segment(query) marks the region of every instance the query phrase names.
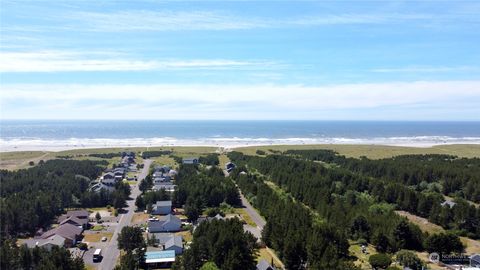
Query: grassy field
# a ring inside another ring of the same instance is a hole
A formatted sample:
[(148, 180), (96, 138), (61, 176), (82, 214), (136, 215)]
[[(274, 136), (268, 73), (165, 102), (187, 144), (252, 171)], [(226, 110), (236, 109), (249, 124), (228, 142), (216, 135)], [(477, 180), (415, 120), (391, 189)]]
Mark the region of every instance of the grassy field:
[(234, 151), (239, 151), (251, 155), (256, 155), (256, 150), (262, 150), (268, 153), (272, 153), (271, 150), (276, 151), (285, 151), (291, 149), (297, 149), (301, 150), (308, 149), (326, 149), (333, 150), (348, 157), (357, 157), (365, 156), (373, 159), (386, 158), (399, 155), (412, 154), (445, 154), (456, 155), (462, 157), (480, 157), (480, 145), (442, 145), (430, 147), (406, 147), (394, 146), (372, 145), (350, 145), (328, 144), (323, 145), (275, 145), (269, 146), (247, 147), (235, 148)]
[(349, 252), (351, 256), (353, 256), (357, 258), (354, 263), (355, 265), (360, 267), (362, 269), (371, 269), (371, 267), (368, 261), (369, 256), (377, 253), (372, 245), (367, 245), (367, 250), (368, 254), (363, 253), (359, 244), (355, 242), (350, 242)]
[[(442, 145), (422, 148), (418, 147), (383, 146), (379, 145), (342, 145), (326, 144), (324, 145), (277, 145), (233, 148), (233, 150), (242, 152), (251, 155), (255, 155), (256, 150), (262, 150), (268, 153), (275, 151), (284, 151), (290, 149), (328, 149), (336, 151), (343, 155), (350, 157), (355, 157), (366, 156), (373, 159), (384, 158), (406, 154), (447, 154), (456, 155), (462, 157), (480, 157), (480, 145)], [(56, 152), (38, 151), (4, 152), (0, 153), (0, 169), (16, 170), (29, 167), (28, 163), (33, 160), (36, 164), (41, 159), (46, 160), (55, 158), (59, 156), (72, 156), (76, 159), (96, 159), (92, 157), (88, 157), (89, 154), (98, 153), (115, 153), (125, 151), (132, 151), (137, 153), (137, 155), (144, 151), (170, 150), (175, 155), (182, 157), (204, 155), (210, 153), (223, 153), (223, 149), (216, 147), (187, 147), (177, 146), (175, 147), (144, 147), (122, 148), (105, 148), (68, 150)], [(165, 163), (172, 166), (175, 164), (170, 160), (161, 160), (161, 156), (159, 162)], [(227, 161), (226, 156), (220, 155), (221, 165)], [(118, 158), (108, 160), (110, 165), (121, 160)], [(142, 162), (139, 157), (138, 162)]]
[[(411, 222), (419, 226), (422, 231), (430, 233), (440, 233), (446, 231), (438, 225), (434, 224), (430, 222), (426, 219), (409, 213), (404, 211), (394, 211), (398, 214), (407, 218)], [(465, 246), (466, 247), (465, 252), (468, 254), (480, 253), (480, 241), (464, 237), (460, 237), (460, 239)]]
[(235, 208), (234, 212), (240, 216), (247, 224), (253, 227), (256, 227), (257, 225), (252, 219), (250, 216), (247, 212), (245, 208)]
[(149, 215), (142, 212), (138, 213), (134, 213), (134, 214), (131, 221), (133, 224), (139, 224), (144, 223), (148, 220), (149, 216)]
[(284, 267), (283, 263), (279, 260), (275, 253), (271, 249), (267, 248), (260, 248), (257, 255), (257, 262), (263, 259), (269, 263), (270, 264), (273, 260), (274, 265), (283, 269)]
[(193, 238), (192, 233), (189, 231), (183, 231), (175, 233), (175, 235), (178, 235), (182, 236), (184, 241), (187, 242), (191, 242)]
[(92, 242), (100, 242), (103, 237), (107, 237), (107, 241), (111, 241), (110, 240), (112, 237), (113, 233), (111, 232), (98, 232), (94, 233), (89, 233), (84, 235), (84, 237), (83, 241), (91, 243)]

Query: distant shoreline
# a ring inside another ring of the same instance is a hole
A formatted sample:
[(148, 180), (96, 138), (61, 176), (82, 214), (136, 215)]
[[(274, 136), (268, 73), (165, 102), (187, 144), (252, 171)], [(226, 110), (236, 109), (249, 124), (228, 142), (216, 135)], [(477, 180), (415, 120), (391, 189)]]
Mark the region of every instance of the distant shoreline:
[(480, 146), (480, 140), (476, 139), (474, 140), (458, 140), (454, 142), (449, 142), (452, 140), (426, 140), (426, 139), (411, 141), (407, 141), (406, 139), (388, 142), (377, 140), (358, 140), (346, 139), (342, 141), (329, 142), (321, 141), (316, 142), (311, 139), (280, 139), (274, 140), (260, 139), (264, 141), (233, 139), (221, 141), (217, 139), (197, 142), (194, 140), (187, 140), (162, 144), (156, 144), (147, 140), (137, 139), (133, 142), (126, 139), (122, 144), (122, 139), (117, 139), (109, 141), (101, 141), (101, 139), (89, 139), (82, 144), (82, 140), (76, 140), (76, 142), (35, 140), (24, 142), (10, 142), (3, 140), (0, 141), (0, 152), (44, 151), (51, 152), (58, 152), (72, 150), (104, 149), (117, 148), (158, 148), (181, 147), (206, 147), (231, 149), (251, 147), (300, 146), (365, 146), (409, 147), (410, 148), (429, 148), (437, 146), (464, 145), (469, 145)]

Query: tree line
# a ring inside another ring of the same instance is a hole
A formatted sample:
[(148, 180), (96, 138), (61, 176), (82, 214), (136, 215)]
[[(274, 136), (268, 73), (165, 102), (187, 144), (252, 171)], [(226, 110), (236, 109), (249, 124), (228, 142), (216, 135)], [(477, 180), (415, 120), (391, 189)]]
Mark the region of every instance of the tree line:
[(230, 205), (240, 205), (239, 193), (233, 182), (229, 179), (225, 178), (222, 170), (215, 166), (208, 169), (193, 165), (188, 165), (182, 164), (179, 168), (175, 183), (177, 187), (173, 194), (172, 199), (173, 205), (180, 208), (184, 207), (187, 217), (192, 221), (196, 220), (206, 207), (218, 207), (223, 201)]
[(111, 205), (117, 208), (121, 208), (130, 194), (130, 187), (122, 183), (117, 184), (117, 190), (111, 193), (106, 191), (96, 192), (89, 191), (91, 179), (96, 179), (107, 165), (107, 161), (69, 160), (50, 160), (35, 167), (14, 171), (0, 170), (0, 196), (0, 214), (2, 218), (1, 227), (1, 238), (15, 237), (19, 234), (32, 235), (38, 228), (47, 228), (57, 216), (63, 213), (65, 208), (84, 207), (99, 207)]
[[(389, 183), (384, 180), (361, 175), (342, 168), (327, 166), (308, 160), (301, 160), (295, 157), (283, 155), (270, 155), (266, 157), (247, 156), (237, 152), (229, 153), (230, 159), (240, 166), (233, 174), (237, 183), (267, 219), (267, 225), (264, 230), (264, 240), (280, 253), (281, 256), (288, 264), (289, 260), (285, 242), (289, 234), (295, 235), (300, 239), (289, 244), (295, 246), (296, 242), (300, 251), (292, 257), (301, 262), (309, 261), (308, 246), (300, 244), (307, 242), (310, 236), (299, 237), (299, 231), (308, 232), (309, 235), (316, 235), (301, 227), (298, 231), (292, 228), (290, 233), (286, 224), (295, 224), (295, 220), (301, 220), (307, 228), (327, 224), (331, 226), (330, 231), (340, 239), (360, 240), (373, 244), (379, 252), (393, 253), (401, 249), (423, 250), (427, 248), (438, 249), (439, 245), (432, 245), (441, 241), (431, 241), (432, 237), (455, 239), (455, 243), (443, 251), (460, 252), (463, 248), (457, 236), (452, 234), (438, 235), (423, 234), (418, 227), (399, 216), (393, 210), (398, 208), (412, 210), (416, 209), (419, 193), (399, 183)], [(279, 200), (279, 195), (259, 177), (252, 175), (235, 174), (246, 169), (266, 175), (267, 179), (291, 196), (296, 202), (283, 198), (283, 203)], [(312, 220), (307, 213), (297, 218), (304, 210), (298, 205), (295, 210), (289, 211), (299, 201), (319, 215)], [(463, 225), (472, 232), (476, 232), (475, 223)], [(345, 241), (329, 241), (333, 243), (345, 243)], [(341, 258), (344, 253), (340, 252), (337, 258)], [(291, 269), (298, 269), (295, 263)], [(465, 221), (465, 217), (459, 221)]]

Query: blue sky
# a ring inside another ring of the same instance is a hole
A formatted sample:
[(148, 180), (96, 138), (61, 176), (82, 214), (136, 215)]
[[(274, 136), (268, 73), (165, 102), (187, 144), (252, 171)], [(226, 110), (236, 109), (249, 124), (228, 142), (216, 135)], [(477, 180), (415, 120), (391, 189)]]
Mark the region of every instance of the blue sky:
[(262, 119), (383, 120), (480, 120), (480, 3), (476, 1), (140, 1), (16, 1), (2, 0), (0, 9), (1, 21), (0, 67), (1, 77), (0, 117), (4, 119)]

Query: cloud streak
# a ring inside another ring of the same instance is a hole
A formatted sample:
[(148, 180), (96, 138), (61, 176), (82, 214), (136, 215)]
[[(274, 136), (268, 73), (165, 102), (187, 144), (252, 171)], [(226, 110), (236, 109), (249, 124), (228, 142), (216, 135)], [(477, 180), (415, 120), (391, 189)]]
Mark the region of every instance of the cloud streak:
[(389, 14), (361, 14), (355, 13), (333, 14), (323, 14), (285, 18), (281, 20), (276, 18), (262, 17), (244, 17), (227, 13), (206, 11), (157, 11), (134, 10), (130, 11), (120, 11), (108, 13), (94, 12), (80, 12), (70, 15), (67, 19), (79, 22), (86, 25), (86, 29), (91, 31), (112, 32), (143, 31), (150, 31), (211, 30), (215, 31), (222, 30), (235, 30), (273, 28), (320, 26), (327, 25), (383, 24), (397, 23), (411, 21), (430, 21), (439, 17), (427, 14), (401, 14), (397, 13)]
[(255, 61), (223, 59), (203, 59), (181, 60), (142, 60), (124, 59), (111, 53), (107, 53), (102, 57), (101, 53), (95, 58), (87, 57), (82, 53), (66, 51), (43, 51), (39, 52), (0, 52), (0, 72), (6, 73), (11, 72), (61, 72), (84, 71), (141, 71), (164, 70), (176, 70), (193, 69), (197, 70), (236, 69), (246, 70), (253, 69), (268, 69), (281, 66), (277, 63), (269, 61)]
[[(276, 119), (322, 119), (342, 115), (349, 119), (356, 119), (358, 112), (372, 112), (386, 108), (400, 112), (399, 116), (407, 114), (420, 114), (424, 108), (439, 107), (442, 114), (436, 116), (439, 120), (448, 115), (465, 109), (478, 112), (480, 97), (480, 81), (448, 81), (444, 82), (381, 83), (375, 84), (352, 84), (312, 87), (297, 85), (280, 86), (276, 85), (143, 85), (10, 85), (4, 86), (2, 101), (6, 118), (11, 118), (19, 112), (37, 111), (35, 115), (23, 115), (19, 118), (56, 118), (60, 115), (67, 118), (95, 118), (186, 119), (198, 118), (203, 119), (257, 119), (261, 118)], [(24, 107), (9, 104), (20, 100), (23, 104), (41, 104), (38, 109), (29, 105)], [(52, 110), (51, 105), (61, 111)], [(389, 115), (376, 115), (381, 118)], [(332, 115), (324, 115), (327, 111)]]

